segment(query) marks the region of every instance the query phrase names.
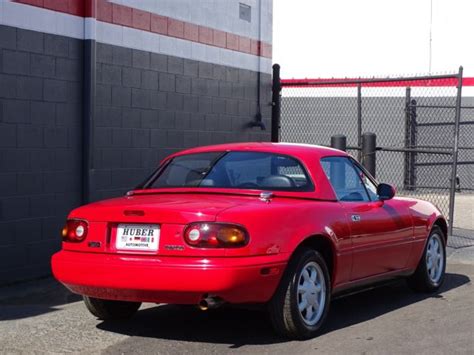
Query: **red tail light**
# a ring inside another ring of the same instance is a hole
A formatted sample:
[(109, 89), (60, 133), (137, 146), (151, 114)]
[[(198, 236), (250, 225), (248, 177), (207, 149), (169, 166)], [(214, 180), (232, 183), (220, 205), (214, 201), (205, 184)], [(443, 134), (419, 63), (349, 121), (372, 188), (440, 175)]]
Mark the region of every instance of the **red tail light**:
[(83, 220), (77, 220), (67, 220), (66, 224), (62, 230), (62, 235), (63, 241), (68, 242), (79, 242), (83, 241), (86, 237), (88, 232), (88, 223)]
[(185, 228), (184, 237), (186, 243), (194, 247), (207, 248), (234, 248), (246, 246), (249, 240), (247, 231), (242, 227), (234, 224), (212, 223), (192, 223)]

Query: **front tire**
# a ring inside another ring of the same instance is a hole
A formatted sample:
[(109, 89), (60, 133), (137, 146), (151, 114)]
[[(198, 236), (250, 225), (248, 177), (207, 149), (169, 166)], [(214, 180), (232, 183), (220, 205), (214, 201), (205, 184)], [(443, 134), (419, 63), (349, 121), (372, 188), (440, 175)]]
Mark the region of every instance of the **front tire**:
[(444, 281), (446, 264), (446, 254), (445, 237), (443, 231), (438, 226), (434, 226), (429, 236), (421, 259), (414, 274), (407, 279), (408, 285), (414, 290), (420, 292), (434, 292), (438, 290)]
[(314, 250), (306, 248), (297, 251), (290, 261), (284, 275), (276, 292), (269, 304), (269, 310), (270, 318), (275, 329), (280, 335), (293, 339), (307, 339), (316, 336), (324, 322), (329, 309), (331, 294), (331, 284), (328, 269), (325, 261), (321, 254)]
[(84, 296), (84, 302), (88, 310), (96, 317), (101, 320), (112, 320), (127, 319), (134, 315), (142, 304), (139, 302), (131, 302), (123, 301), (107, 300), (95, 298)]

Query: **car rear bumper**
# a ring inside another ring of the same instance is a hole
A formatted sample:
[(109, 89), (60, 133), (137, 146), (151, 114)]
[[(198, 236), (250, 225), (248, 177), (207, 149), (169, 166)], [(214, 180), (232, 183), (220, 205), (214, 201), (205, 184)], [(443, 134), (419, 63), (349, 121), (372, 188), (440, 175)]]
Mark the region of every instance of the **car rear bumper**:
[(268, 301), (274, 293), (286, 265), (285, 256), (281, 254), (269, 256), (225, 258), (158, 257), (151, 256), (84, 253), (63, 250), (52, 256), (52, 268), (55, 278), (75, 293), (92, 297), (107, 299), (161, 303), (196, 304), (206, 295), (217, 296), (230, 303), (259, 303)]

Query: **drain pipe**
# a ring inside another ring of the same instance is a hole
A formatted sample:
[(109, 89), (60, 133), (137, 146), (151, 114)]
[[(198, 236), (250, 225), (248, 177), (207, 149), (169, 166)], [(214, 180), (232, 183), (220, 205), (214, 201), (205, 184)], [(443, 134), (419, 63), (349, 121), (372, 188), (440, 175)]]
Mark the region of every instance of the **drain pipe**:
[(261, 46), (262, 40), (261, 20), (262, 16), (262, 0), (259, 0), (259, 14), (258, 18), (259, 38), (258, 61), (257, 82), (257, 112), (253, 121), (249, 122), (248, 126), (249, 128), (258, 127), (262, 130), (266, 130), (266, 127), (264, 123), (262, 118), (261, 107), (261, 58), (262, 50)]
[(83, 61), (83, 113), (81, 129), (81, 149), (82, 153), (81, 166), (81, 174), (82, 178), (81, 191), (81, 196), (82, 204), (86, 204), (90, 202), (90, 178), (93, 149), (93, 123), (95, 108), (96, 82), (96, 0), (86, 0), (84, 3), (84, 38)]

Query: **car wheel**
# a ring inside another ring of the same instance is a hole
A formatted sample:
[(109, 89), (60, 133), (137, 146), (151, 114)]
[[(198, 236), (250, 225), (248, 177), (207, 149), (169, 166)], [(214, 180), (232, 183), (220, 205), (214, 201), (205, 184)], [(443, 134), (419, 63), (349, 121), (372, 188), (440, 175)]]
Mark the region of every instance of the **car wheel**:
[(275, 329), (279, 334), (292, 339), (307, 339), (315, 336), (321, 327), (328, 313), (331, 295), (331, 287), (329, 273), (324, 258), (315, 250), (305, 248), (297, 251), (290, 261), (277, 290), (269, 304), (269, 310), (270, 318)]
[(84, 301), (87, 308), (93, 315), (102, 320), (111, 320), (124, 319), (129, 318), (134, 315), (141, 305), (141, 302), (130, 302), (124, 301), (106, 300), (84, 296)]
[(408, 284), (413, 290), (421, 292), (433, 292), (439, 289), (444, 280), (446, 264), (446, 250), (444, 234), (442, 230), (438, 226), (434, 226), (429, 236), (421, 259), (414, 274), (408, 278)]

